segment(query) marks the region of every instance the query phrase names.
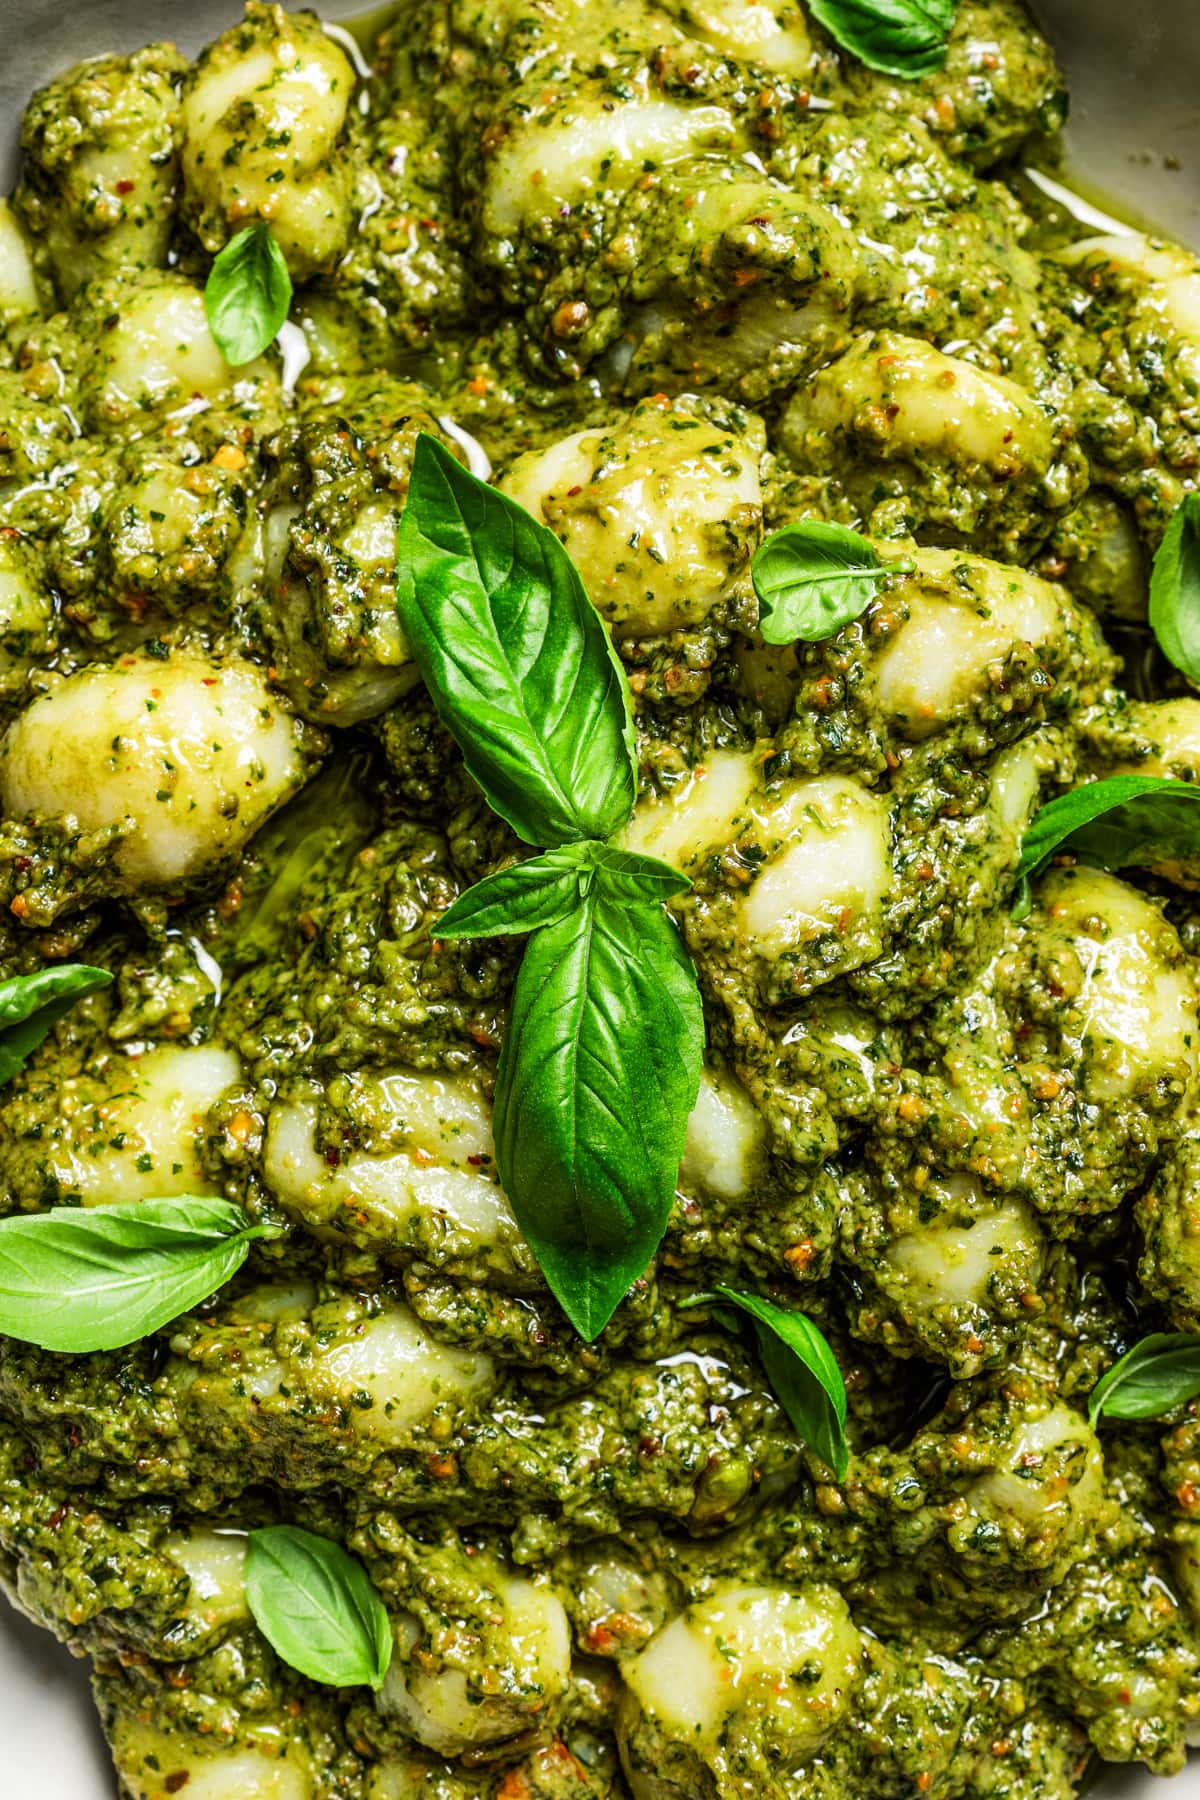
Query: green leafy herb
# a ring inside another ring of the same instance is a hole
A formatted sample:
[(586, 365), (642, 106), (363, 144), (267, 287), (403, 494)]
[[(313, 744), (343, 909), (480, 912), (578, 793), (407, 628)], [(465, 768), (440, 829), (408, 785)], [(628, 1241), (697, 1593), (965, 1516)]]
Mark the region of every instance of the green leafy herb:
[(824, 640), (861, 615), (874, 597), (882, 578), (907, 571), (912, 565), (902, 561), (883, 562), (868, 539), (848, 528), (816, 521), (805, 521), (787, 526), (766, 539), (755, 554), (751, 573), (760, 604), (759, 633), (771, 644)]
[(1200, 684), (1200, 494), (1189, 493), (1175, 512), (1154, 558), (1150, 587), (1149, 622), (1162, 651), (1169, 661), (1192, 681)]
[(436, 935), (446, 939), (527, 933), (542, 926), (556, 923), (580, 904), (600, 876), (608, 898), (616, 904), (653, 905), (692, 885), (687, 877), (665, 863), (588, 840), (560, 848), (487, 877), (469, 889), (441, 916)]
[(215, 257), (205, 288), (205, 307), (211, 333), (227, 363), (234, 368), (254, 360), (272, 343), (287, 317), (292, 299), (292, 284), (285, 259), (268, 224), (260, 220), (237, 233)]
[(1200, 787), (1183, 781), (1148, 776), (1122, 775), (1081, 786), (1041, 807), (1025, 833), (1017, 873), (1018, 881), (1036, 874), (1059, 850), (1069, 849), (1081, 859), (1110, 870), (1133, 865), (1147, 866), (1200, 851)]
[(1089, 1401), (1089, 1416), (1093, 1424), (1102, 1416), (1124, 1419), (1153, 1419), (1200, 1394), (1200, 1337), (1182, 1333), (1159, 1333), (1146, 1336), (1111, 1367), (1093, 1389)]
[(89, 1208), (59, 1207), (43, 1214), (12, 1217), (0, 1222), (0, 1332), (52, 1351), (80, 1353), (118, 1348), (140, 1339), (182, 1314), (224, 1284), (244, 1262), (251, 1240), (279, 1235), (274, 1227), (252, 1221), (236, 1206), (221, 1199), (180, 1196)]
[(634, 738), (624, 676), (605, 630), (562, 543), (517, 504), (468, 473), (432, 436), (419, 436), (399, 538), (398, 609), (407, 640), (443, 722), (459, 744), (468, 768), (492, 806), (524, 840), (538, 847), (559, 846), (583, 837), (608, 838), (626, 822), (637, 794)]
[(948, 36), (955, 19), (957, 0), (805, 0), (809, 10), (839, 45), (871, 68), (909, 80), (937, 71), (945, 62)]
[[(845, 1434), (846, 1390), (839, 1366), (824, 1335), (804, 1313), (780, 1307), (764, 1299), (718, 1284), (712, 1292), (753, 1319), (760, 1357), (772, 1388), (801, 1439), (842, 1479), (848, 1466), (848, 1448)], [(709, 1294), (684, 1304), (699, 1304), (712, 1298)]]
[(386, 1675), (393, 1648), (392, 1629), (383, 1603), (361, 1564), (333, 1541), (294, 1526), (280, 1525), (249, 1532), (245, 1574), (246, 1602), (261, 1632), (284, 1662), (317, 1682), (336, 1687), (367, 1685), (378, 1690)]
[(43, 1042), (56, 1022), (82, 997), (110, 984), (113, 977), (108, 971), (82, 964), (62, 964), (0, 982), (0, 1085), (10, 1081), (33, 1051)]
[(565, 1313), (585, 1339), (596, 1337), (656, 1250), (669, 1215), (689, 1115), (699, 1087), (704, 1023), (693, 969), (673, 923), (657, 904), (633, 908), (613, 900), (600, 876), (575, 910), (532, 936), (519, 971), (497, 1078), (494, 1121), (498, 1170), (515, 1215)]

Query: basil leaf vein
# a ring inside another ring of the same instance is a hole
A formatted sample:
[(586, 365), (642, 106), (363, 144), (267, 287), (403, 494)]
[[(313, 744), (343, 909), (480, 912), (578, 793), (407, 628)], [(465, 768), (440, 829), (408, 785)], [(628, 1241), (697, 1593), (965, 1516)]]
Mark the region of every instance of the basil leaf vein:
[(0, 1220), (0, 1333), (58, 1352), (81, 1353), (120, 1348), (149, 1334), (184, 1313), (222, 1286), (243, 1263), (252, 1240), (279, 1235), (276, 1227), (252, 1221), (238, 1206), (219, 1198), (178, 1196), (88, 1208), (59, 1207), (43, 1213)]
[(484, 878), (461, 895), (441, 917), (435, 935), (447, 939), (527, 933), (560, 920), (581, 902), (598, 876), (613, 903), (651, 906), (692, 885), (688, 877), (661, 861), (586, 840), (580, 843), (564, 846)]
[(1153, 1419), (1200, 1394), (1200, 1337), (1184, 1333), (1159, 1333), (1148, 1335), (1121, 1357), (1094, 1387), (1089, 1399), (1089, 1417), (1094, 1425), (1101, 1416), (1125, 1419)]
[(955, 19), (957, 0), (806, 0), (808, 9), (839, 45), (872, 69), (912, 80), (940, 69), (945, 62), (948, 36)]
[(1149, 599), (1149, 623), (1163, 652), (1170, 662), (1193, 682), (1200, 683), (1200, 494), (1189, 493), (1175, 512), (1153, 560)]
[(393, 1647), (392, 1627), (383, 1603), (360, 1562), (334, 1541), (294, 1526), (280, 1524), (249, 1532), (244, 1580), (247, 1604), (260, 1630), (283, 1661), (317, 1682), (336, 1687), (366, 1685), (378, 1690), (387, 1674)]
[(1172, 857), (1194, 854), (1200, 847), (1200, 786), (1164, 777), (1121, 775), (1081, 786), (1047, 804), (1038, 811), (1024, 835), (1016, 877), (1019, 882), (1039, 872), (1058, 850), (1068, 848), (1083, 859), (1111, 870), (1133, 865), (1149, 866)]
[(494, 1123), (498, 1172), (512, 1208), (552, 1290), (574, 1327), (589, 1341), (603, 1328), (633, 1281), (642, 1274), (661, 1240), (671, 1208), (687, 1122), (698, 1093), (704, 1036), (701, 1004), (692, 966), (674, 925), (658, 905), (632, 909), (614, 902), (599, 879), (574, 911), (532, 936), (519, 971), (498, 1071)]
[(215, 257), (205, 288), (205, 306), (210, 332), (227, 363), (234, 368), (254, 360), (272, 343), (288, 315), (292, 297), (292, 285), (287, 265), (269, 224), (260, 220), (238, 232)]
[(801, 1439), (832, 1468), (839, 1482), (846, 1474), (849, 1453), (845, 1432), (847, 1405), (844, 1381), (833, 1351), (817, 1326), (802, 1312), (784, 1308), (764, 1299), (717, 1283), (713, 1291), (754, 1321), (759, 1353), (772, 1388)]
[(57, 1021), (81, 998), (110, 984), (113, 978), (108, 971), (82, 964), (61, 964), (0, 982), (0, 1086), (12, 1079), (32, 1052), (43, 1042)]
[(635, 741), (624, 676), (604, 626), (561, 542), (515, 502), (467, 472), (436, 439), (422, 433), (417, 442), (407, 500), (399, 531), (397, 605), (404, 633), (442, 721), (459, 745), (468, 768), (493, 808), (526, 843), (555, 847), (583, 837), (608, 838), (626, 822), (636, 798)]
[(802, 521), (785, 527), (765, 540), (754, 556), (751, 575), (760, 604), (759, 632), (765, 641), (774, 644), (823, 641), (860, 616), (876, 595), (880, 582), (889, 575), (906, 572), (912, 565), (905, 561), (883, 562), (868, 538), (844, 527), (819, 521)]

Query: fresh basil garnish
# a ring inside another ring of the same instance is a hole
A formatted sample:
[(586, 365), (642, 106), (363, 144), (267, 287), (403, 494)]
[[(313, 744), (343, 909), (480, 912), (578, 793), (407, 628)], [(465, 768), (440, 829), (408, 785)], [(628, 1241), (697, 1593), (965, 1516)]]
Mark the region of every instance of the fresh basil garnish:
[(1153, 561), (1149, 600), (1149, 623), (1166, 658), (1192, 682), (1200, 683), (1200, 494), (1188, 493), (1174, 514)]
[(601, 870), (591, 890), (572, 912), (532, 936), (518, 974), (497, 1076), (494, 1125), (498, 1172), (519, 1224), (565, 1313), (584, 1338), (595, 1337), (655, 1253), (669, 1217), (688, 1119), (699, 1085), (703, 1040), (702, 1009), (693, 969), (675, 926), (657, 903), (633, 907), (612, 897)]
[(806, 0), (807, 8), (837, 43), (872, 69), (906, 79), (915, 79), (940, 69), (945, 63), (948, 37), (955, 18), (957, 0)]
[(56, 1022), (81, 998), (110, 984), (113, 977), (108, 971), (82, 964), (61, 964), (0, 982), (0, 1085), (9, 1082), (21, 1068), (29, 1055), (43, 1042)]
[(520, 934), (557, 922), (583, 902), (601, 871), (606, 895), (614, 904), (645, 905), (660, 902), (691, 885), (690, 879), (663, 862), (587, 840), (553, 850), (487, 877), (466, 891), (441, 917), (435, 935), (445, 939)]
[(1141, 1340), (1112, 1366), (1093, 1389), (1089, 1398), (1088, 1415), (1093, 1424), (1102, 1416), (1124, 1419), (1153, 1419), (1200, 1394), (1200, 1337), (1183, 1333), (1156, 1333)]
[(801, 1440), (832, 1468), (839, 1482), (846, 1474), (849, 1453), (845, 1432), (847, 1407), (844, 1380), (832, 1350), (819, 1328), (802, 1312), (782, 1308), (762, 1298), (717, 1284), (710, 1294), (701, 1295), (684, 1305), (702, 1304), (717, 1296), (753, 1319), (760, 1358), (772, 1388)]
[(279, 1235), (276, 1227), (252, 1221), (239, 1207), (219, 1198), (179, 1196), (88, 1208), (60, 1207), (41, 1214), (16, 1216), (0, 1221), (0, 1333), (51, 1351), (81, 1353), (119, 1348), (144, 1337), (182, 1314), (222, 1286), (244, 1262), (251, 1240)]
[(465, 471), (434, 439), (419, 438), (399, 541), (398, 612), (435, 705), (492, 806), (529, 842), (549, 848), (546, 854), (488, 877), (453, 903), (437, 929), (445, 937), (528, 933), (497, 1072), (494, 1121), (498, 1173), (519, 1224), (560, 1304), (582, 1336), (595, 1338), (655, 1252), (669, 1217), (688, 1119), (698, 1091), (704, 1037), (702, 1009), (693, 966), (661, 902), (690, 883), (667, 865), (599, 842), (626, 823), (637, 793), (634, 735), (623, 671), (564, 547), (517, 505)]
[(393, 1648), (393, 1633), (385, 1607), (361, 1563), (333, 1541), (295, 1526), (281, 1525), (252, 1530), (248, 1537), (245, 1576), (246, 1602), (259, 1629), (283, 1661), (315, 1681), (334, 1688), (364, 1685), (379, 1689), (386, 1675)]
[(468, 768), (494, 810), (527, 842), (544, 849), (584, 838), (608, 838), (626, 822), (637, 794), (634, 735), (624, 676), (607, 634), (562, 543), (519, 505), (467, 472), (437, 440), (422, 433), (417, 444), (399, 537), (398, 609), (406, 638), (442, 721), (459, 744)]
[(875, 596), (882, 578), (911, 569), (908, 561), (883, 562), (868, 538), (847, 528), (819, 521), (802, 521), (787, 526), (765, 540), (754, 556), (751, 575), (760, 604), (759, 632), (766, 642), (774, 644), (823, 641), (860, 616)]
[(1113, 871), (1131, 865), (1149, 866), (1174, 857), (1193, 855), (1200, 849), (1200, 786), (1179, 780), (1152, 776), (1121, 775), (1081, 786), (1043, 806), (1030, 823), (1022, 843), (1017, 878), (1020, 882), (1039, 872), (1058, 850), (1068, 849), (1085, 861)]
[(255, 360), (273, 342), (289, 313), (293, 290), (287, 265), (269, 224), (260, 220), (237, 233), (215, 257), (205, 288), (205, 307), (211, 334), (227, 363), (233, 368)]

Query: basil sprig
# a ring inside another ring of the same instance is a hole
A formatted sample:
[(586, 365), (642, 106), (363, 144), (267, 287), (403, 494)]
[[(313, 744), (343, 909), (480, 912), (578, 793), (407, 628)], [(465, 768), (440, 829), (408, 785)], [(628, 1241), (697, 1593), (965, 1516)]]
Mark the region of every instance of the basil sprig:
[(752, 565), (752, 579), (760, 604), (759, 632), (766, 642), (781, 645), (824, 640), (861, 615), (875, 597), (881, 580), (890, 575), (909, 571), (911, 564), (905, 561), (883, 562), (868, 538), (843, 526), (819, 521), (802, 521), (786, 526), (766, 539), (756, 552)]
[(1149, 622), (1161, 649), (1170, 662), (1193, 682), (1200, 683), (1200, 494), (1189, 493), (1173, 515), (1153, 562), (1149, 600)]
[(42, 1043), (58, 1020), (81, 998), (110, 984), (113, 976), (107, 971), (84, 964), (61, 964), (0, 982), (0, 1086), (12, 1079), (32, 1052)]
[(437, 937), (444, 939), (522, 934), (557, 922), (579, 907), (599, 880), (607, 897), (615, 903), (648, 905), (665, 900), (692, 885), (687, 876), (661, 861), (588, 840), (553, 850), (484, 878), (455, 901), (438, 922)]
[(651, 1259), (665, 1230), (702, 1065), (703, 1015), (694, 970), (662, 902), (690, 883), (666, 864), (603, 843), (627, 822), (636, 797), (635, 741), (624, 675), (605, 631), (561, 542), (514, 503), (468, 473), (433, 438), (419, 438), (400, 536), (397, 611), (435, 705), (489, 802), (523, 839), (547, 852), (488, 877), (454, 903), (437, 928), (444, 937), (528, 934), (497, 1072), (494, 1117), (497, 1169), (515, 1216), (565, 1314), (585, 1339), (594, 1338)]
[(77, 1353), (118, 1349), (147, 1335), (182, 1314), (222, 1286), (245, 1261), (251, 1241), (279, 1235), (277, 1227), (251, 1220), (238, 1206), (219, 1198), (180, 1196), (88, 1208), (59, 1207), (44, 1213), (0, 1220), (0, 1333), (51, 1351)]
[(393, 1634), (387, 1611), (361, 1563), (333, 1541), (298, 1527), (283, 1525), (252, 1530), (248, 1537), (245, 1576), (246, 1601), (257, 1626), (283, 1661), (318, 1683), (338, 1687), (366, 1685), (378, 1690), (387, 1674), (393, 1647)]
[(635, 742), (624, 676), (606, 630), (561, 542), (515, 502), (467, 472), (438, 441), (424, 433), (418, 440), (399, 537), (398, 607), (406, 638), (443, 723), (459, 744), (468, 768), (493, 808), (525, 842), (541, 847), (610, 836), (626, 822), (637, 794)]
[(846, 49), (873, 70), (912, 80), (940, 69), (945, 62), (948, 36), (955, 19), (957, 0), (806, 0), (807, 8), (842, 49)]
[(721, 1284), (683, 1303), (685, 1307), (709, 1303), (718, 1297), (752, 1318), (759, 1355), (772, 1388), (800, 1438), (833, 1469), (839, 1482), (846, 1474), (849, 1454), (845, 1431), (847, 1411), (846, 1390), (838, 1363), (822, 1331), (804, 1314)]
[(1092, 1390), (1089, 1400), (1089, 1417), (1093, 1424), (1102, 1416), (1124, 1419), (1145, 1419), (1157, 1417), (1200, 1394), (1200, 1337), (1183, 1333), (1155, 1333), (1141, 1340), (1113, 1365)]
[(1035, 875), (1059, 850), (1068, 849), (1086, 861), (1113, 871), (1130, 865), (1150, 866), (1171, 858), (1195, 854), (1200, 848), (1200, 787), (1192, 783), (1161, 777), (1122, 775), (1080, 786), (1040, 808), (1025, 833), (1017, 873), (1019, 881)]
[(289, 269), (269, 224), (260, 220), (237, 233), (215, 257), (205, 288), (205, 308), (211, 334), (227, 363), (234, 368), (254, 360), (272, 343), (287, 318), (293, 296)]

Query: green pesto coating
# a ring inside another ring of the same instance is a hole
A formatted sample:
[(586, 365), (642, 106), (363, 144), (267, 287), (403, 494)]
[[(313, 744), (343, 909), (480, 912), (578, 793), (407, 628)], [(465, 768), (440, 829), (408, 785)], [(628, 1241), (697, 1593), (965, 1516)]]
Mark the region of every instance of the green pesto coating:
[[(1064, 118), (1064, 78), (1018, 0), (962, 0), (942, 71), (910, 84), (858, 67), (793, 0), (415, 0), (358, 28), (367, 79), (313, 17), (256, 1), (191, 65), (166, 45), (69, 69), (29, 101), (22, 180), (0, 233), (0, 975), (86, 958), (116, 978), (68, 1012), (0, 1099), (0, 1213), (190, 1192), (225, 1196), (276, 1227), (221, 1294), (127, 1350), (64, 1358), (0, 1338), (0, 1582), (17, 1607), (93, 1661), (97, 1702), (127, 1800), (843, 1800), (1075, 1800), (1105, 1760), (1176, 1773), (1200, 1718), (1200, 1405), (1146, 1423), (1086, 1422), (1093, 1384), (1144, 1331), (1200, 1328), (1200, 863), (1108, 874), (1060, 862), (1012, 916), (1021, 834), (1039, 804), (1085, 778), (1134, 770), (1200, 780), (1200, 704), (1146, 654), (1148, 559), (1199, 465), (1200, 268), (1165, 241), (1100, 241), (1037, 198), (1012, 158)], [(394, 610), (396, 535), (421, 430), (500, 482), (566, 544), (627, 670), (638, 732), (639, 802), (622, 842), (677, 864), (694, 884), (672, 904), (705, 997), (707, 1064), (663, 1244), (597, 1341), (583, 1344), (555, 1304), (497, 1182), (489, 1113), (521, 942), (438, 939), (438, 918), (470, 884), (529, 852), (483, 802), (421, 684)], [(245, 1531), (281, 1519), (329, 1535), (363, 1560), (396, 1629), (381, 1693), (323, 1689), (283, 1666), (250, 1619), (241, 1578)], [(862, 616), (819, 644), (765, 645), (749, 568), (763, 533), (809, 516), (867, 531), (892, 568)], [(806, 1311), (828, 1337), (847, 1382), (850, 1461), (842, 1481), (796, 1436), (746, 1334), (697, 1296), (721, 1282)], [(292, 271), (298, 338), (230, 371), (207, 335), (201, 290), (213, 254), (254, 218), (269, 218)]]

